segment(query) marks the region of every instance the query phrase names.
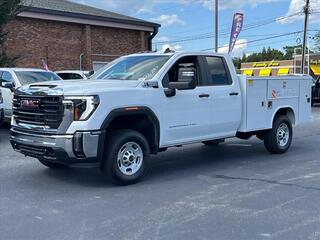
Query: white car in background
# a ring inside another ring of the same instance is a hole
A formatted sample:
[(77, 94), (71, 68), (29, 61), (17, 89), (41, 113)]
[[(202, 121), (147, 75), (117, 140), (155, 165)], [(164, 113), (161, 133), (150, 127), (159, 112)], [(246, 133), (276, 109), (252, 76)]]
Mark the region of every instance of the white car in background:
[(13, 94), (16, 88), (26, 85), (31, 84), (51, 81), (62, 80), (58, 75), (52, 72), (40, 69), (20, 68), (0, 68), (0, 90), (2, 97), (2, 102), (0, 99), (0, 109), (2, 108), (4, 110), (0, 111), (2, 116), (2, 122), (10, 122), (12, 114), (12, 108)]
[(0, 127), (2, 126), (4, 122), (4, 118), (3, 105), (3, 101), (1, 89), (0, 90)]
[(66, 70), (62, 71), (56, 71), (55, 73), (59, 76), (64, 80), (68, 80), (85, 79), (89, 79), (90, 75), (90, 73), (89, 71), (71, 70)]

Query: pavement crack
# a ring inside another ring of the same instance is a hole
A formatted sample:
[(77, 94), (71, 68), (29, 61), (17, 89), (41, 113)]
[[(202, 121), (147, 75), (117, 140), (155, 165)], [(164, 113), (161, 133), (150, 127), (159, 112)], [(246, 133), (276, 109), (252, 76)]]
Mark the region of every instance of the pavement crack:
[(275, 185), (279, 185), (283, 186), (300, 188), (302, 189), (309, 190), (320, 191), (320, 188), (314, 187), (305, 186), (297, 184), (291, 183), (287, 183), (274, 180), (263, 179), (257, 178), (236, 177), (235, 177), (223, 175), (215, 175), (217, 176), (213, 176), (218, 179), (231, 180), (235, 180), (252, 181), (261, 182)]

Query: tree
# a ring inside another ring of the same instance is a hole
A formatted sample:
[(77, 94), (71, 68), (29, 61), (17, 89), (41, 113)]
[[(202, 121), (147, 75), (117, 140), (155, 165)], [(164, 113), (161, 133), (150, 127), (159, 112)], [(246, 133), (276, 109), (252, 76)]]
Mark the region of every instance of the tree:
[(276, 49), (271, 49), (269, 46), (267, 49), (264, 47), (261, 52), (250, 54), (252, 55), (246, 56), (244, 55), (242, 59), (240, 60), (243, 62), (257, 62), (264, 61), (279, 60), (283, 60), (284, 58), (284, 53)]
[(315, 51), (316, 51), (320, 52), (320, 31), (318, 32), (317, 32), (313, 38), (314, 39)]
[(4, 48), (4, 44), (8, 33), (5, 30), (5, 26), (12, 20), (20, 13), (22, 9), (21, 0), (9, 0), (11, 1), (5, 0), (0, 0), (0, 67), (6, 67), (13, 66), (17, 58), (10, 58), (6, 53)]
[(296, 45), (298, 46), (287, 46), (283, 47), (283, 48), (285, 52), (284, 58), (285, 60), (289, 60), (293, 59), (294, 51), (297, 48), (301, 48), (301, 45)]

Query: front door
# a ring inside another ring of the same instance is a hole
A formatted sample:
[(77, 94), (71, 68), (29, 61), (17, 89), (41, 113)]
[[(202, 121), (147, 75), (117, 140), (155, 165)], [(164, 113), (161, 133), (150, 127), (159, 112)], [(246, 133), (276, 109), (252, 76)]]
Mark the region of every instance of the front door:
[(179, 72), (182, 68), (188, 72), (188, 68), (195, 72), (197, 85), (195, 89), (181, 90), (176, 90), (176, 95), (169, 97), (163, 96), (162, 105), (163, 121), (162, 128), (163, 132), (160, 144), (162, 146), (171, 146), (177, 144), (189, 143), (202, 139), (210, 138), (212, 131), (212, 96), (210, 87), (200, 86), (199, 84), (204, 77), (202, 66), (199, 62), (201, 60), (196, 56), (187, 56), (179, 59), (170, 69), (163, 80), (162, 84), (165, 89), (168, 87), (168, 83), (178, 81), (179, 76)]

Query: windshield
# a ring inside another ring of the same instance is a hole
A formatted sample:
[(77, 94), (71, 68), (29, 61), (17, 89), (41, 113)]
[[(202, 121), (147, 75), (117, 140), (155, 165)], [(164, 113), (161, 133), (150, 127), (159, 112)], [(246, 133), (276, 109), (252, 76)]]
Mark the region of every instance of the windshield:
[(22, 85), (26, 85), (39, 82), (53, 81), (57, 80), (61, 80), (61, 78), (59, 76), (52, 72), (46, 72), (28, 71), (16, 71), (15, 73), (21, 84)]
[(125, 57), (118, 59), (114, 65), (108, 65), (107, 69), (100, 71), (96, 74), (89, 78), (116, 80), (148, 80), (152, 79), (161, 68), (168, 60), (171, 56), (131, 56), (129, 57)]

